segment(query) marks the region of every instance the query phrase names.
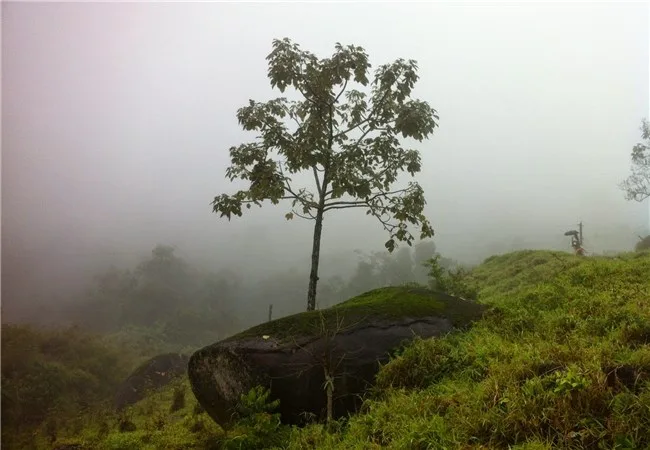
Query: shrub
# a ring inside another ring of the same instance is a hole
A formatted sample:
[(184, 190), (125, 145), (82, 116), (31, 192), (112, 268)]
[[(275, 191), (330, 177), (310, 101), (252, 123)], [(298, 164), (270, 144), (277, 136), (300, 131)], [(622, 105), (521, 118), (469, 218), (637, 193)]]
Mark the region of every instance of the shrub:
[(469, 298), (476, 298), (477, 294), (477, 289), (469, 284), (469, 271), (461, 266), (454, 268), (447, 268), (443, 267), (440, 261), (440, 255), (436, 255), (425, 263), (429, 268), (430, 286), (434, 289), (452, 295)]
[(259, 386), (251, 389), (248, 393), (241, 395), (236, 414), (237, 421), (224, 443), (224, 449), (252, 450), (268, 448), (282, 444), (288, 436), (289, 428), (280, 423), (280, 414), (274, 412), (279, 406), (279, 400), (269, 400), (270, 390)]
[(635, 251), (639, 252), (644, 251), (650, 250), (650, 235), (648, 235), (644, 238), (640, 239), (640, 241), (636, 243), (635, 247)]

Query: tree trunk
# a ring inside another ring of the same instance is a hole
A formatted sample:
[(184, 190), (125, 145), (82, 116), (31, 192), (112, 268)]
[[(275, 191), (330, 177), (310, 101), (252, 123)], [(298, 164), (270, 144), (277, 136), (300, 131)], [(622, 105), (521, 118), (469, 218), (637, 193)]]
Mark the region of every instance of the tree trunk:
[(333, 379), (326, 369), (325, 371), (326, 381), (327, 410), (326, 414), (326, 422), (328, 431), (331, 431), (331, 427), (333, 418), (333, 394), (334, 388)]
[(314, 229), (310, 276), (308, 292), (307, 311), (311, 311), (315, 310), (316, 302), (316, 297), (318, 277), (318, 273), (320, 254), (320, 247), (322, 231), (323, 214), (323, 208), (319, 207), (316, 216)]

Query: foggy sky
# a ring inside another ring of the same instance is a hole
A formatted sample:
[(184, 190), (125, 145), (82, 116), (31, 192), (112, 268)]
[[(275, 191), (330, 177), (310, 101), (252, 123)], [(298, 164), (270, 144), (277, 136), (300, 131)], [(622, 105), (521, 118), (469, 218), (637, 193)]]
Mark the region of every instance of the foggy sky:
[[(250, 99), (262, 101), (282, 95), (269, 87), (266, 60), (273, 38), (288, 37), (322, 57), (331, 55), (335, 42), (364, 46), (374, 67), (400, 57), (417, 59), (421, 70), (414, 96), (430, 103), (440, 114), (440, 126), (429, 141), (415, 146), (422, 151), (423, 171), (417, 178), (424, 188), (439, 250), (452, 257), (470, 259), (504, 249), (503, 245), (569, 247), (563, 233), (583, 219), (588, 250), (630, 249), (648, 226), (648, 204), (626, 202), (616, 185), (629, 174), (631, 147), (640, 140), (640, 119), (649, 115), (649, 17), (647, 4), (489, 4), (127, 3), (2, 3), (2, 216), (3, 286), (10, 272), (33, 287), (104, 262), (133, 260), (160, 243), (177, 245), (180, 253), (216, 266), (231, 264), (260, 271), (306, 261), (311, 247), (311, 222), (284, 220), (288, 208), (269, 205), (229, 222), (211, 213), (210, 202), (215, 195), (240, 188), (225, 179), (229, 147), (255, 138), (238, 127), (235, 112)], [(322, 249), (326, 256), (345, 249), (381, 250), (387, 237), (379, 224), (360, 213), (348, 212), (326, 217)]]

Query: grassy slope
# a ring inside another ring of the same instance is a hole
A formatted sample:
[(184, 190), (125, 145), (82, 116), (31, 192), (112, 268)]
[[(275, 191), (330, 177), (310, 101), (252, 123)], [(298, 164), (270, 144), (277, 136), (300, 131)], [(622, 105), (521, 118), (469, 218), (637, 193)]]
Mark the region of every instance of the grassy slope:
[[(413, 449), (428, 448), (517, 448), (521, 449), (572, 448), (650, 448), (650, 254), (628, 254), (613, 258), (580, 259), (562, 252), (524, 251), (490, 258), (471, 272), (468, 282), (479, 288), (479, 300), (491, 308), (486, 317), (469, 331), (451, 334), (441, 339), (417, 340), (381, 369), (375, 392), (366, 400), (363, 412), (336, 426), (337, 432), (328, 434), (320, 424), (292, 430), (284, 448), (362, 449), (385, 448)], [(197, 406), (185, 379), (128, 410), (126, 418), (135, 424), (135, 432), (120, 433), (116, 416), (90, 419), (85, 427), (65, 434), (77, 436), (72, 442), (84, 442), (88, 448), (211, 448), (211, 443), (224, 442), (222, 433)], [(244, 426), (231, 437), (230, 448), (240, 448), (242, 436), (259, 434), (259, 426), (279, 437), (288, 431), (257, 423), (258, 431)], [(185, 407), (172, 413), (173, 391), (183, 388), (187, 391)], [(347, 304), (363, 301), (363, 295)], [(244, 448), (262, 448), (257, 444)], [(66, 442), (61, 433), (60, 443)]]
[[(153, 355), (168, 351), (167, 347), (138, 334), (130, 336), (125, 333), (116, 339), (115, 335), (99, 336), (85, 332), (78, 328), (62, 329), (44, 329), (23, 325), (2, 325), (2, 449), (49, 449), (64, 437), (84, 435), (82, 441), (88, 441), (88, 435), (116, 427), (119, 417), (109, 412), (118, 387), (137, 366)], [(98, 448), (93, 444), (90, 448)]]
[(339, 434), (326, 434), (319, 424), (293, 432), (290, 448), (613, 448), (650, 448), (650, 254), (628, 254), (613, 258), (578, 258), (558, 252), (524, 251), (490, 258), (472, 272), (469, 281), (479, 288), (479, 301), (493, 307), (491, 313), (467, 333), (452, 334), (443, 339), (417, 341), (381, 370), (374, 398), (366, 401), (364, 413), (350, 419)]
[(174, 381), (165, 389), (151, 394), (145, 399), (118, 415), (112, 412), (105, 412), (89, 418), (80, 430), (67, 430), (73, 438), (62, 436), (53, 446), (76, 445), (80, 449), (149, 450), (166, 449), (170, 450), (203, 449), (216, 448), (223, 435), (222, 430), (202, 409), (192, 394), (188, 381), (186, 377)]
[[(32, 448), (38, 445), (31, 440), (42, 438), (44, 443), (56, 435), (59, 424), (90, 409), (100, 409), (110, 400), (116, 388), (128, 373), (132, 360), (130, 356), (101, 338), (84, 332), (78, 329), (55, 330), (39, 329), (23, 325), (2, 325), (2, 448)], [(42, 430), (41, 436), (34, 435), (34, 429), (40, 426)]]

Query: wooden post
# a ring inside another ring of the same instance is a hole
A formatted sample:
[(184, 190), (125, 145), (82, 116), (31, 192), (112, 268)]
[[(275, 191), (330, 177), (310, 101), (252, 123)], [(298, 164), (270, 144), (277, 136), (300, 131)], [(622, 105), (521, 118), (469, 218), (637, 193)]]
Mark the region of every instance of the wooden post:
[(268, 321), (270, 322), (272, 319), (272, 314), (273, 304), (271, 304), (269, 305), (268, 316)]
[(579, 243), (581, 247), (583, 244), (583, 225), (582, 221), (578, 224), (579, 228)]

